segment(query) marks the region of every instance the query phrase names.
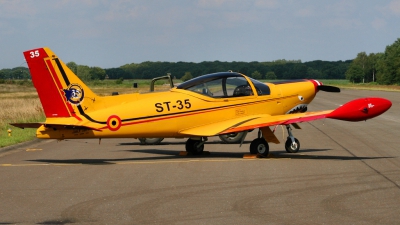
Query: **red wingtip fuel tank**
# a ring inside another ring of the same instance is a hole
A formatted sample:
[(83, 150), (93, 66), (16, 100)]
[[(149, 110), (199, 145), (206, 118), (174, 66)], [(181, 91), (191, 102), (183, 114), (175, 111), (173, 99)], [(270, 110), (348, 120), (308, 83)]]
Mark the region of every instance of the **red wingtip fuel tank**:
[(357, 99), (349, 102), (341, 106), (326, 116), (328, 118), (349, 121), (360, 121), (370, 119), (379, 115), (383, 113), (389, 109), (393, 105), (389, 100), (382, 98), (360, 98), (362, 99)]

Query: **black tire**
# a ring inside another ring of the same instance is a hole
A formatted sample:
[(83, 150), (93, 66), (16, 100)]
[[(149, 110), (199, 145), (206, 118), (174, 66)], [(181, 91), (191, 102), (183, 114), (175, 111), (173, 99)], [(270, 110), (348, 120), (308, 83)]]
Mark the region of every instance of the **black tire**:
[(240, 143), (243, 136), (244, 134), (245, 136), (245, 132), (239, 132), (237, 133), (233, 133), (229, 134), (219, 135), (219, 137), (224, 143), (229, 144), (233, 144)]
[(189, 138), (186, 142), (185, 147), (187, 152), (192, 154), (194, 155), (198, 155), (203, 153), (204, 148), (204, 144), (199, 145), (201, 142), (201, 140), (194, 140)]
[(291, 138), (287, 138), (287, 141), (285, 143), (285, 148), (288, 153), (296, 153), (298, 152), (300, 148), (300, 144), (298, 140), (298, 139), (295, 138), (295, 144), (293, 145)]
[(265, 157), (268, 156), (269, 152), (269, 146), (267, 141), (263, 138), (257, 138), (253, 140), (250, 145), (250, 153), (253, 154), (259, 154), (265, 156)]
[(157, 145), (161, 143), (164, 138), (139, 138), (140, 143), (144, 145)]

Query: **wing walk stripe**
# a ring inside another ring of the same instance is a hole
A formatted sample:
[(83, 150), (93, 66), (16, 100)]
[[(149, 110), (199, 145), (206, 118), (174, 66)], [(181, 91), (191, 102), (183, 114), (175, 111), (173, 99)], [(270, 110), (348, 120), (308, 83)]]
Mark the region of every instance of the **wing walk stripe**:
[(259, 117), (254, 117), (256, 118), (252, 118), (238, 123), (218, 133), (223, 133), (230, 129), (236, 128), (237, 127), (245, 123), (253, 120), (256, 119), (261, 118)]

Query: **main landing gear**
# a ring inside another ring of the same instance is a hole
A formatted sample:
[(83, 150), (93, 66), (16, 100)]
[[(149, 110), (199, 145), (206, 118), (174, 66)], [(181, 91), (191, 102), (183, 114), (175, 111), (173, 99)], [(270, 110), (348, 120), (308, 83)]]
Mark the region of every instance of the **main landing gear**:
[[(261, 155), (267, 157), (269, 153), (269, 145), (263, 136), (261, 130), (258, 130), (258, 137), (251, 142), (250, 147), (250, 154), (256, 154)], [(204, 148), (204, 144), (207, 140), (206, 136), (201, 138), (189, 138), (186, 142), (186, 151), (194, 155), (198, 155), (203, 153)], [(285, 148), (288, 153), (297, 153), (300, 148), (300, 142), (294, 137), (292, 133), (292, 129), (290, 125), (286, 125), (286, 130), (287, 128), (288, 135), (287, 139), (285, 143)], [(243, 135), (241, 142), (242, 144), (246, 135)]]
[(263, 156), (267, 157), (269, 153), (269, 147), (268, 143), (262, 136), (261, 130), (259, 130), (258, 134), (258, 138), (254, 139), (251, 143), (250, 146), (250, 153), (253, 154), (259, 154)]
[[(250, 153), (253, 154), (259, 154), (266, 157), (269, 153), (269, 146), (267, 142), (262, 136), (261, 130), (259, 130), (258, 134), (258, 138), (255, 139), (251, 142), (250, 147)], [(294, 137), (292, 133), (292, 129), (290, 125), (286, 125), (286, 130), (287, 128), (288, 135), (287, 139), (285, 143), (285, 148), (288, 153), (296, 153), (299, 151), (300, 147), (300, 143), (297, 138)]]
[(205, 137), (203, 138), (195, 139), (189, 138), (186, 142), (185, 147), (187, 152), (190, 153), (194, 155), (199, 155), (203, 153), (204, 148), (204, 144), (207, 140), (207, 138)]

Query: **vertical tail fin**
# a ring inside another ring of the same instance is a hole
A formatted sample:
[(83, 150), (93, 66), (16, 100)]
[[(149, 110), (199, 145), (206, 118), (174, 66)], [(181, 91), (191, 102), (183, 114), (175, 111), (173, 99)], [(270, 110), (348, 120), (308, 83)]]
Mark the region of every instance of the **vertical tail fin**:
[(32, 78), (33, 83), (37, 91), (45, 113), (46, 118), (63, 117), (74, 117), (81, 122), (82, 118), (79, 115), (88, 108), (87, 104), (92, 105), (97, 97), (72, 71), (48, 48), (44, 47), (23, 52), (27, 62)]

